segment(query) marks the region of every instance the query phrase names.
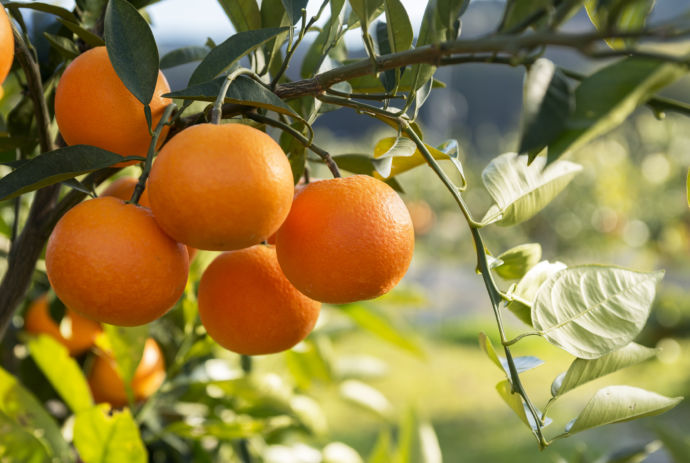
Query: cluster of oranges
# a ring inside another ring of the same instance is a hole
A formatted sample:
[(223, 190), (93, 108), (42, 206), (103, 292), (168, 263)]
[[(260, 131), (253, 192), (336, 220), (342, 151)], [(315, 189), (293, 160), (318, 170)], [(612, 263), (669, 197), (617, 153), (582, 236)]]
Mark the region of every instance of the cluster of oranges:
[[(101, 196), (76, 205), (60, 219), (48, 241), (46, 252), (47, 276), (56, 294), (67, 307), (90, 320), (125, 326), (145, 324), (162, 316), (181, 296), (187, 283), (190, 253), (198, 249), (223, 252), (205, 269), (198, 286), (199, 316), (209, 335), (224, 347), (240, 354), (255, 355), (284, 351), (302, 340), (314, 327), (322, 303), (347, 303), (381, 296), (397, 284), (409, 267), (414, 247), (414, 233), (410, 216), (402, 200), (388, 185), (371, 177), (358, 175), (314, 182), (295, 188), (290, 163), (281, 148), (267, 133), (240, 123), (194, 125), (179, 132), (161, 147), (138, 205), (129, 201), (137, 181), (133, 179), (118, 179)], [(57, 86), (54, 111), (60, 131), (67, 144), (89, 144), (126, 156), (145, 155), (152, 140), (141, 103), (126, 89), (114, 70), (104, 46), (85, 51), (67, 67)], [(154, 125), (158, 123), (169, 100), (162, 96), (170, 90), (161, 72), (150, 106)]]

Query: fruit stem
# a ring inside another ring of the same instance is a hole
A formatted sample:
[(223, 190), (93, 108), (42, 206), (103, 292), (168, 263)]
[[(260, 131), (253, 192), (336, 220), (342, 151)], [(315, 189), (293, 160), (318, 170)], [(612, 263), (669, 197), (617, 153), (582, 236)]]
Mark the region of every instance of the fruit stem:
[(145, 189), (147, 180), (149, 175), (159, 138), (164, 126), (166, 125), (172, 113), (177, 107), (174, 102), (166, 107), (154, 131), (149, 147), (144, 165), (143, 171), (140, 177), (129, 202), (133, 204), (137, 205), (139, 200)]
[(509, 380), (512, 385), (512, 392), (519, 394), (533, 419), (531, 428), (542, 450), (549, 444), (542, 433), (542, 417), (532, 402), (523, 386), (505, 335), (500, 307), (502, 296), (493, 278), (487, 259), (487, 252), (479, 230), (481, 225), (473, 220), (459, 190), (455, 187), (424, 144), (411, 127), (407, 121), (399, 119), (400, 126), (406, 134), (414, 141), (423, 157), (453, 195), (468, 223), (473, 239), (477, 255), (477, 266), (482, 276), (489, 296), (507, 361), (509, 373)]
[(227, 75), (225, 80), (224, 80), (218, 95), (212, 108), (210, 118), (211, 123), (218, 125), (221, 121), (222, 115), (222, 106), (230, 86), (235, 79), (241, 75), (251, 75), (256, 78), (259, 78), (252, 70), (245, 68), (240, 68)]
[(305, 147), (315, 153), (324, 161), (331, 172), (334, 178), (339, 178), (341, 175), (338, 167), (330, 154), (323, 149), (317, 146), (310, 140), (301, 133), (289, 125), (255, 112), (246, 112), (244, 116), (255, 121), (276, 127), (291, 135)]

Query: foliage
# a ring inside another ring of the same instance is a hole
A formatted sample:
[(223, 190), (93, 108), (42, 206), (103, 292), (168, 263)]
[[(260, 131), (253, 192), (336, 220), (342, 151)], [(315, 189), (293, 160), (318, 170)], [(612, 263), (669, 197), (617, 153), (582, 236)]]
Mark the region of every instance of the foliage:
[[(0, 231), (10, 244), (0, 295), (0, 334), (7, 330), (13, 314), (29, 287), (34, 296), (48, 290), (41, 252), (52, 227), (63, 214), (114, 173), (122, 157), (95, 147), (82, 145), (55, 148), (56, 128), (52, 123), (55, 86), (67, 62), (86, 49), (104, 43), (117, 74), (130, 92), (141, 102), (151, 131), (151, 101), (159, 69), (198, 61), (186, 87), (166, 95), (175, 101), (157, 128), (147, 158), (131, 157), (142, 162), (141, 189), (145, 184), (163, 124), (171, 125), (170, 136), (195, 123), (233, 118), (264, 130), (277, 128), (296, 182), (325, 165), (335, 177), (340, 169), (378, 177), (402, 192), (401, 174), (426, 164), (446, 189), (467, 224), (497, 327), (500, 350), (481, 332), (478, 344), (504, 377), (494, 389), (534, 436), (540, 449), (580, 431), (666, 412), (681, 401), (633, 386), (613, 385), (597, 390), (581, 411), (561, 429), (551, 430), (549, 412), (556, 401), (582, 385), (649, 359), (656, 352), (633, 342), (647, 323), (663, 272), (630, 270), (604, 264), (572, 265), (544, 260), (538, 243), (511, 243), (509, 250), (493, 256), (482, 235), (541, 218), (538, 214), (587, 167), (561, 157), (599, 142), (596, 138), (618, 127), (642, 106), (689, 115), (687, 104), (656, 96), (659, 91), (688, 73), (684, 53), (644, 46), (684, 34), (688, 14), (666, 24), (647, 25), (654, 1), (507, 1), (498, 29), (485, 37), (463, 39), (461, 26), (468, 0), (429, 0), (418, 32), (400, 0), (324, 0), (313, 17), (307, 14), (307, 0), (219, 1), (237, 32), (221, 43), (191, 44), (160, 57), (144, 11), (151, 1), (78, 1), (74, 11), (42, 3), (5, 3), (16, 24), (17, 63), (5, 90), (0, 159), (6, 166), (0, 179)], [(165, 384), (143, 403), (132, 403), (119, 412), (93, 402), (84, 374), (91, 360), (73, 359), (61, 345), (47, 336), (27, 337), (11, 325), (4, 342), (15, 349), (0, 371), (0, 457), (19, 460), (145, 461), (148, 454), (188, 461), (278, 461), (273, 455), (313, 455), (320, 461), (364, 461), (359, 454), (341, 442), (330, 442), (323, 411), (313, 396), (318, 387), (337, 389), (342, 399), (379, 419), (383, 427), (367, 462), (441, 462), (438, 438), (426, 418), (395, 404), (368, 382), (366, 368), (338, 369), (331, 347), (335, 340), (356, 327), (424, 359), (425, 353), (417, 338), (379, 307), (410, 304), (411, 296), (327, 308), (311, 337), (283, 354), (286, 375), (260, 370), (261, 360), (221, 353), (199, 322), (196, 293), (199, 275), (212, 256), (202, 253), (193, 265), (187, 289), (172, 311), (154, 323), (137, 329), (106, 327), (98, 348), (112, 350), (121, 375), (130, 382), (149, 333), (163, 344), (167, 366)], [(473, 217), (468, 188), (479, 182), (461, 165), (461, 140), (429, 141), (415, 119), (431, 93), (444, 91), (433, 75), (438, 67), (477, 62), (517, 66), (525, 70), (522, 125), (512, 152), (496, 155), (481, 172), (482, 202), (490, 206), (480, 221)], [(384, 124), (388, 131), (367, 153), (329, 153), (318, 145), (312, 126), (326, 112), (349, 107)], [(551, 382), (551, 397), (539, 408), (523, 383), (523, 374), (544, 363), (533, 355), (513, 356), (513, 346), (529, 336), (538, 336), (575, 357), (566, 371)], [(614, 58), (589, 75), (561, 67), (543, 56), (550, 45), (568, 47), (591, 59)], [(53, 19), (53, 31), (37, 38), (23, 20), (28, 10), (42, 11)], [(584, 7), (596, 31), (576, 34), (563, 32), (562, 24)], [(349, 30), (360, 30), (367, 57), (358, 59), (346, 47), (344, 37)], [(508, 339), (502, 319), (508, 309), (529, 327), (513, 339)], [(39, 370), (52, 390), (23, 386), (26, 364)], [(653, 442), (606, 461), (634, 461), (659, 447)], [(299, 48), (307, 51), (300, 68), (302, 80), (292, 80), (287, 73)], [(687, 443), (662, 431), (659, 438), (674, 452)], [(35, 45), (45, 39), (50, 46), (47, 56), (35, 54)], [(41, 405), (47, 399), (62, 405), (59, 414)], [(350, 318), (345, 329), (329, 313)], [(442, 160), (452, 161), (452, 174), (440, 167)], [(26, 348), (31, 356), (15, 354)]]

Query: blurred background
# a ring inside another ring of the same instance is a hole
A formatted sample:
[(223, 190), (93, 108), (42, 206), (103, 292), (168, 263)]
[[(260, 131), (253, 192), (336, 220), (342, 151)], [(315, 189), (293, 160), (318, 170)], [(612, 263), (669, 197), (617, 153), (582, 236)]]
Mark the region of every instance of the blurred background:
[[(398, 337), (379, 330), (354, 330), (352, 320), (335, 307), (326, 308), (321, 328), (329, 331), (327, 350), (336, 368), (354, 371), (376, 390), (354, 390), (354, 401), (364, 407), (352, 407), (327, 381), (310, 384), (310, 391), (324, 409), (329, 439), (345, 442), (364, 455), (370, 454), (391, 412), (398, 419), (411, 410), (434, 426), (445, 462), (527, 462), (592, 461), (603, 454), (660, 439), (683, 440), (690, 436), (690, 407), (686, 402), (662, 416), (608, 427), (560, 441), (540, 453), (531, 435), (501, 400), (493, 387), (504, 377), (478, 348), (477, 333), (484, 332), (497, 343), (496, 328), (481, 278), (474, 271), (474, 251), (466, 224), (450, 196), (430, 170), (420, 166), (398, 178), (416, 227), (417, 245), (413, 264), (402, 284), (392, 294), (367, 305), (393, 323)], [(664, 118), (643, 107), (618, 129), (569, 156), (585, 168), (554, 202), (529, 222), (514, 228), (489, 227), (484, 233), (489, 249), (496, 255), (520, 243), (541, 243), (544, 259), (573, 265), (584, 263), (613, 264), (645, 271), (665, 269), (667, 274), (659, 287), (651, 318), (637, 342), (662, 348), (659, 358), (605, 378), (571, 393), (553, 409), (556, 430), (579, 411), (598, 388), (611, 384), (629, 384), (672, 396), (690, 396), (690, 211), (686, 203), (685, 180), (690, 162), (690, 118), (670, 114)], [(479, 218), (490, 205), (490, 198), (481, 185), (480, 173), (493, 156), (518, 148), (524, 69), (497, 65), (465, 64), (438, 70), (437, 76), (448, 88), (434, 89), (419, 118), (427, 142), (436, 145), (448, 139), (458, 139), (469, 184), (467, 202)], [(218, 43), (235, 32), (217, 1), (166, 0), (147, 8), (162, 55), (185, 45), (203, 45), (209, 37)], [(315, 125), (317, 142), (333, 154), (371, 153), (379, 138), (396, 135), (391, 128), (344, 108), (321, 117)], [(516, 345), (516, 355), (538, 355), (546, 364), (524, 375), (525, 385), (540, 407), (549, 399), (549, 383), (570, 364), (571, 356), (538, 339), (528, 338)], [(505, 3), (473, 0), (462, 20), (462, 38), (477, 36), (495, 29)], [(589, 74), (605, 61), (589, 62), (572, 52), (551, 49), (546, 56), (566, 68)], [(295, 369), (283, 356), (257, 358), (256, 369), (294, 375)], [(660, 22), (687, 8), (686, 2), (657, 0), (651, 22)], [(173, 90), (184, 88), (194, 64), (165, 71)], [(665, 91), (666, 95), (690, 102), (690, 80), (684, 79)], [(408, 0), (404, 2), (416, 31), (426, 2)], [(591, 25), (583, 10), (564, 27), (570, 31), (591, 30)], [(528, 328), (508, 314), (509, 338)], [(645, 461), (660, 463), (672, 461), (667, 450), (661, 448)], [(354, 30), (347, 44), (355, 55), (361, 36)], [(298, 79), (300, 51), (287, 75)], [(49, 25), (50, 17), (34, 15), (34, 26)], [(320, 2), (311, 1), (309, 13), (313, 14)], [(316, 167), (316, 176), (328, 175)]]

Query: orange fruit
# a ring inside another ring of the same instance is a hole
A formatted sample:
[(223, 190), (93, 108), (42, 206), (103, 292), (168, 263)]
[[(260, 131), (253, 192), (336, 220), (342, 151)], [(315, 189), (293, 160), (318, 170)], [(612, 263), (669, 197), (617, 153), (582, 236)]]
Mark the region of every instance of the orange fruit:
[(123, 326), (131, 326), (145, 324), (158, 318), (171, 308), (183, 293), (187, 279), (189, 265), (187, 251), (183, 245), (174, 241), (158, 227), (149, 209), (137, 206), (112, 197), (102, 197), (81, 203), (70, 210), (59, 220), (48, 241), (46, 252), (47, 275), (56, 294), (66, 306), (93, 320)]
[(200, 318), (208, 333), (218, 344), (234, 352), (247, 355), (255, 355), (276, 353), (290, 348), (306, 337), (313, 328), (318, 317), (321, 304), (300, 293), (284, 276), (278, 264), (274, 246), (257, 245), (243, 250), (226, 252), (220, 255), (207, 267), (200, 281), (198, 291), (198, 304)]
[(344, 303), (374, 298), (386, 293), (400, 281), (408, 269), (414, 251), (414, 232), (411, 217), (404, 203), (394, 190), (382, 181), (363, 175), (356, 175), (351, 177), (330, 179), (308, 184), (295, 198), (289, 215), (277, 234), (276, 246), (279, 263), (286, 276), (298, 290), (313, 299), (330, 303)]
[[(138, 179), (131, 177), (121, 177), (112, 182), (99, 196), (112, 196), (120, 199), (124, 201), (129, 201), (131, 198), (138, 181)], [(150, 209), (150, 203), (148, 197), (148, 189), (145, 189), (142, 194), (138, 202), (139, 205)], [(190, 262), (191, 262), (196, 255), (197, 249), (186, 245)]]
[(83, 317), (71, 310), (67, 308), (62, 322), (66, 322), (70, 328), (68, 333), (61, 332), (59, 325), (51, 316), (49, 311), (48, 296), (44, 294), (31, 303), (27, 310), (24, 319), (24, 326), (26, 331), (32, 334), (47, 334), (65, 346), (69, 351), (70, 355), (77, 356), (91, 348), (94, 344), (96, 337), (101, 333), (102, 329), (98, 323)]
[(14, 57), (14, 40), (11, 22), (4, 7), (0, 6), (0, 84), (5, 80), (10, 71)]
[(294, 190), (292, 172), (286, 156), (280, 147), (270, 136), (250, 126), (239, 124), (200, 124), (185, 129), (175, 136), (161, 150), (152, 168), (149, 180), (149, 197), (152, 211), (161, 228), (176, 240), (199, 249), (214, 250), (236, 250), (260, 243), (277, 230), (289, 212)]
[[(121, 407), (126, 405), (128, 401), (123, 380), (117, 371), (115, 359), (107, 353), (102, 353), (96, 356), (87, 379), (96, 403), (108, 402), (114, 407)], [(152, 338), (148, 338), (145, 343), (142, 358), (135, 371), (131, 384), (133, 394), (135, 401), (142, 401), (148, 398), (158, 389), (165, 379), (165, 367), (162, 353), (158, 345)]]
[[(55, 98), (55, 116), (62, 136), (68, 145), (84, 144), (91, 145), (125, 156), (146, 156), (151, 139), (142, 103), (131, 94), (117, 75), (109, 59), (106, 48), (102, 46), (88, 50), (73, 60), (65, 70), (58, 83)], [(154, 95), (150, 103), (154, 128), (158, 122), (166, 106), (172, 101), (161, 96), (171, 90), (163, 74), (159, 73)], [(167, 125), (159, 139), (159, 146), (165, 138), (167, 131)]]

